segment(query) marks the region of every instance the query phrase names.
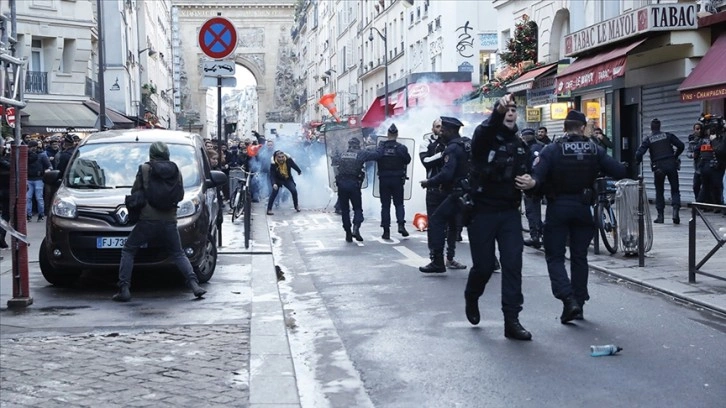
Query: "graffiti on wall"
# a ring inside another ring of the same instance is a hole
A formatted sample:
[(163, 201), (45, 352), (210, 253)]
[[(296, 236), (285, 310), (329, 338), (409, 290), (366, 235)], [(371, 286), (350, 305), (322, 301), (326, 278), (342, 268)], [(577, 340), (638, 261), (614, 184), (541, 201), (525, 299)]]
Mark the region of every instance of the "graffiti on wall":
[(458, 42), (456, 48), (459, 55), (465, 58), (470, 58), (474, 55), (472, 51), (474, 43), (474, 37), (469, 33), (474, 29), (469, 25), (470, 21), (466, 21), (466, 23), (462, 26), (458, 27), (455, 31), (458, 35)]

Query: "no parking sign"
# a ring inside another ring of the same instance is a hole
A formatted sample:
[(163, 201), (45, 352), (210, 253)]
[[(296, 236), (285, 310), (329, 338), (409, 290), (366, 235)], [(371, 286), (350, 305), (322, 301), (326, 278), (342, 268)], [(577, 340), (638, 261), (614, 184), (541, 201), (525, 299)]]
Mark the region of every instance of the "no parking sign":
[(214, 59), (222, 59), (228, 56), (234, 52), (237, 46), (237, 33), (236, 29), (231, 21), (222, 17), (213, 17), (205, 22), (200, 29), (198, 41), (200, 47), (204, 54)]

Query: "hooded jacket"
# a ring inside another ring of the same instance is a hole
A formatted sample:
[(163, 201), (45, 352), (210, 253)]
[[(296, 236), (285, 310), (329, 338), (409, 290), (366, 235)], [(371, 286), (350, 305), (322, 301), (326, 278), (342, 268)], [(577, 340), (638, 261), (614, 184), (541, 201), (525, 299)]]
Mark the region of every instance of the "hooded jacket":
[(298, 174), (301, 174), (301, 170), (290, 155), (285, 153), (286, 158), (285, 162), (287, 166), (287, 178), (281, 171), (280, 165), (275, 161), (275, 156), (281, 151), (275, 151), (271, 157), (270, 172), (270, 181), (272, 185), (278, 184), (278, 186), (283, 185), (284, 181), (288, 180), (292, 180), (294, 184), (294, 181), (292, 171), (293, 170), (297, 171)]
[[(149, 175), (151, 168), (150, 162), (154, 161), (155, 171), (163, 178), (178, 177), (179, 183), (183, 184), (183, 180), (182, 175), (175, 162), (169, 161), (169, 151), (167, 145), (161, 142), (154, 142), (150, 148), (149, 155), (150, 161), (139, 166), (134, 183), (132, 187), (131, 193), (141, 190), (148, 185)], [(160, 210), (153, 207), (147, 203), (142, 209), (139, 218), (141, 220), (164, 221), (176, 221), (177, 208), (173, 208), (169, 210)]]

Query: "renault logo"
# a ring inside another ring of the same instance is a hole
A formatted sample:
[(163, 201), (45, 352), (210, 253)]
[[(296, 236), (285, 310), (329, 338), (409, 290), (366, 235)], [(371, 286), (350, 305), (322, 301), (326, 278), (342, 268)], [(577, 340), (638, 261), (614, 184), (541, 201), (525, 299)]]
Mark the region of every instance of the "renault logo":
[(121, 225), (124, 225), (128, 223), (129, 219), (129, 215), (128, 211), (126, 207), (120, 207), (116, 212), (116, 217), (118, 221)]

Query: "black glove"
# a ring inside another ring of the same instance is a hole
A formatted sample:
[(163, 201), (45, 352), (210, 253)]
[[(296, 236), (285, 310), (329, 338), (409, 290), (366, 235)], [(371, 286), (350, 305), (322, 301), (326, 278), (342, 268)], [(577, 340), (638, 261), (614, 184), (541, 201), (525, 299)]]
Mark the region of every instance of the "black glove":
[(298, 175), (301, 175), (303, 173), (301, 171), (297, 171)]
[(422, 188), (428, 188), (429, 183), (428, 180), (424, 180), (420, 182)]

